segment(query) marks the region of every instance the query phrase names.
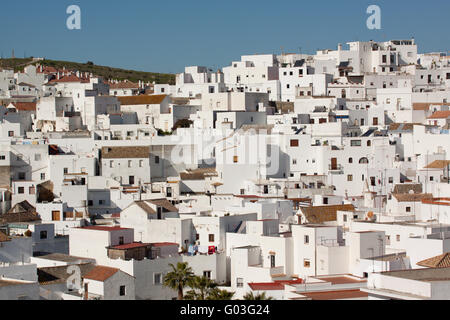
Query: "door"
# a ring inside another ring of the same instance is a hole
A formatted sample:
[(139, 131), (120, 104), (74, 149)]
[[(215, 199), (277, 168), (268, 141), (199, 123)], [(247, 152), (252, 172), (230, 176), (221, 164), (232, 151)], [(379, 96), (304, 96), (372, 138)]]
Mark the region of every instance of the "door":
[(60, 221), (60, 211), (52, 211), (52, 220), (55, 221)]
[(135, 176), (129, 176), (129, 183), (130, 185), (134, 185), (135, 182), (134, 177)]
[(331, 158), (331, 170), (337, 170), (337, 158)]

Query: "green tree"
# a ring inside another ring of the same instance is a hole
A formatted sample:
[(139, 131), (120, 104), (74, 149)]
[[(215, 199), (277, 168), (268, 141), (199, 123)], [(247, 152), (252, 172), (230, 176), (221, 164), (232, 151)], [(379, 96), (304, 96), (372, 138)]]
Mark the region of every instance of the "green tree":
[(191, 289), (186, 293), (185, 299), (190, 300), (205, 300), (213, 291), (217, 286), (215, 282), (204, 276), (200, 277), (196, 276), (189, 280), (187, 284)]
[(225, 290), (223, 290), (216, 288), (208, 295), (207, 300), (232, 300), (233, 296), (236, 293)]
[(187, 262), (179, 262), (176, 267), (172, 264), (168, 264), (172, 269), (172, 271), (168, 273), (164, 278), (164, 286), (171, 288), (178, 291), (178, 300), (183, 300), (183, 290), (186, 285), (191, 282), (194, 275), (193, 270), (189, 267)]
[(243, 299), (246, 300), (273, 300), (273, 298), (271, 297), (266, 296), (266, 293), (264, 292), (257, 294), (253, 294), (253, 292), (250, 292), (245, 295), (244, 295)]

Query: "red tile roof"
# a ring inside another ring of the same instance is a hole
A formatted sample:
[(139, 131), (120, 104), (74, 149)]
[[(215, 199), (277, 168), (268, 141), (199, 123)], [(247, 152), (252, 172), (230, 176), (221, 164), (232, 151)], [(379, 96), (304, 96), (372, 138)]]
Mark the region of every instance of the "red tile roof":
[(128, 243), (130, 244), (125, 244), (112, 247), (111, 248), (113, 249), (124, 250), (136, 248), (142, 247), (146, 247), (152, 245), (148, 243)]
[(54, 79), (48, 82), (51, 83), (59, 83), (70, 82), (89, 83), (89, 80), (87, 79), (80, 78), (75, 75), (71, 74), (72, 75), (67, 75), (62, 77), (59, 79)]
[(13, 102), (12, 104), (14, 105), (17, 110), (22, 111), (36, 111), (36, 102)]
[(332, 277), (323, 277), (317, 278), (331, 283), (334, 285), (339, 284), (358, 283), (362, 282), (366, 282), (368, 280), (362, 279), (355, 279), (350, 277), (342, 276), (336, 276)]
[(171, 246), (176, 246), (174, 245), (178, 246), (178, 243), (162, 242), (158, 243), (152, 243), (151, 245), (155, 247)]
[(446, 118), (450, 117), (450, 111), (437, 111), (431, 115), (428, 119), (448, 119)]
[(343, 290), (331, 291), (313, 292), (309, 292), (301, 293), (301, 295), (303, 295), (314, 300), (331, 300), (348, 299), (363, 298), (368, 297), (368, 293), (360, 291), (359, 289), (355, 290)]
[(264, 283), (248, 283), (248, 284), (252, 290), (257, 291), (263, 291), (280, 290), (284, 290), (285, 285), (290, 285), (301, 284), (303, 283), (302, 279), (299, 279), (295, 280), (280, 280), (272, 282)]
[(168, 95), (140, 95), (138, 96), (131, 96), (117, 97), (120, 102), (122, 106), (127, 105), (146, 105), (157, 104), (161, 104), (167, 96)]
[(83, 227), (78, 228), (80, 229), (94, 230), (99, 231), (114, 231), (123, 230), (127, 230), (130, 228), (122, 228), (119, 226), (114, 226), (110, 227), (106, 226), (87, 226)]
[(449, 252), (427, 259), (426, 259), (416, 263), (419, 267), (420, 266), (431, 268), (449, 268), (450, 266), (450, 252)]
[(120, 271), (120, 269), (102, 266), (96, 266), (89, 272), (83, 277), (86, 279), (88, 279), (102, 282), (108, 279), (119, 271)]

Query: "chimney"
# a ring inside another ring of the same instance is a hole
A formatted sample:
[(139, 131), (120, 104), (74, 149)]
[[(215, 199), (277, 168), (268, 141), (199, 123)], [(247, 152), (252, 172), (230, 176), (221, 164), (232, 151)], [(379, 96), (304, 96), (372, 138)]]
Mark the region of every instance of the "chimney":
[(88, 283), (84, 283), (84, 300), (88, 300), (88, 293), (89, 295), (88, 288)]

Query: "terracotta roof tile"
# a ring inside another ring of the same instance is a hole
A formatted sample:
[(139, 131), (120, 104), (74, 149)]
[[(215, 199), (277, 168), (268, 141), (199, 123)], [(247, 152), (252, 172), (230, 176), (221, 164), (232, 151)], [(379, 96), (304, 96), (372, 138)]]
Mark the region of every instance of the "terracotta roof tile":
[(431, 115), (428, 119), (446, 119), (450, 117), (450, 111), (437, 111)]
[(445, 268), (450, 267), (450, 252), (448, 252), (434, 257), (417, 262), (417, 265), (420, 266), (431, 268)]
[(420, 202), (420, 201), (428, 199), (429, 200), (433, 199), (433, 195), (431, 194), (411, 194), (407, 193), (409, 194), (393, 194), (393, 195), (397, 200), (399, 202)]
[(450, 165), (450, 160), (436, 160), (426, 166), (425, 168), (428, 169), (443, 169)]
[(112, 83), (108, 83), (110, 89), (138, 89), (140, 85), (132, 82), (126, 81), (124, 82)]
[(85, 279), (87, 279), (104, 282), (105, 281), (111, 277), (119, 271), (120, 271), (120, 269), (103, 266), (96, 266), (90, 271), (86, 274), (84, 276)]
[(337, 211), (354, 211), (355, 207), (351, 204), (346, 204), (344, 205), (329, 205), (321, 206), (301, 207), (300, 209), (303, 213), (306, 219), (310, 223), (321, 223), (331, 221), (337, 221)]
[(19, 111), (36, 111), (36, 107), (37, 103), (35, 102), (13, 102), (14, 107)]
[(134, 147), (103, 147), (101, 150), (103, 159), (114, 159), (135, 158), (149, 158), (150, 154), (150, 147), (146, 146), (138, 146)]
[(167, 96), (168, 95), (138, 95), (140, 96), (135, 96), (117, 97), (121, 104), (122, 105), (144, 105), (157, 104), (161, 104)]
[(301, 295), (303, 295), (313, 300), (331, 300), (348, 299), (363, 298), (368, 297), (368, 293), (361, 291), (358, 289), (356, 290), (345, 290), (329, 291), (313, 292), (309, 292), (301, 293)]

